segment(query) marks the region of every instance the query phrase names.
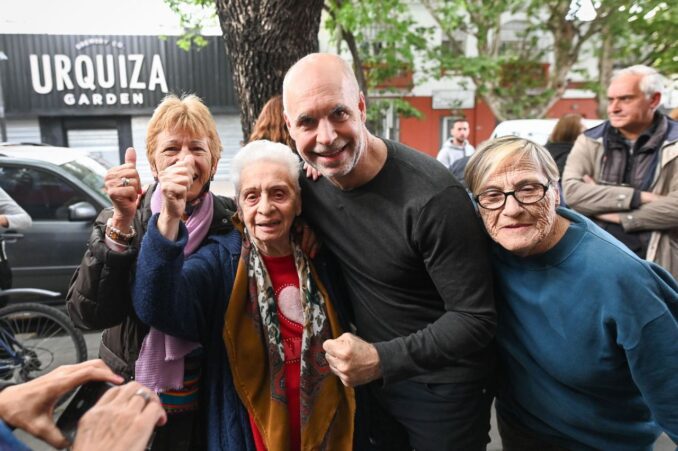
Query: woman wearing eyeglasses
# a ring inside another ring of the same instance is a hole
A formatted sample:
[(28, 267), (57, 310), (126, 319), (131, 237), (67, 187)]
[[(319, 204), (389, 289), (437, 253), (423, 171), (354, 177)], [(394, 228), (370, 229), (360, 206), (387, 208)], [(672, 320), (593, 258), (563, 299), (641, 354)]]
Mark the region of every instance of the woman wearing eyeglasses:
[(650, 450), (662, 429), (678, 444), (678, 286), (674, 278), (663, 269), (634, 255), (619, 242), (583, 216), (559, 206), (558, 170), (550, 154), (541, 146), (520, 138), (508, 137), (488, 142), (476, 151), (467, 165), (465, 177), (488, 233), (495, 242), (492, 253), (497, 291), (498, 326), (497, 337), (503, 370), (496, 406), (500, 433), (504, 450)]

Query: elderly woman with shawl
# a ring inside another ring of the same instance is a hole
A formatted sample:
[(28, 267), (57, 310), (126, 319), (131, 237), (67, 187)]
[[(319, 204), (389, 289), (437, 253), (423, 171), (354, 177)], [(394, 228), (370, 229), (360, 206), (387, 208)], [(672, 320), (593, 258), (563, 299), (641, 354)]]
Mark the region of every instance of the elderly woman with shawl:
[(209, 449), (233, 450), (248, 449), (265, 450), (348, 449), (352, 447), (354, 404), (353, 394), (330, 370), (322, 349), (324, 340), (340, 336), (341, 330), (331, 299), (335, 285), (324, 274), (332, 274), (325, 263), (314, 266), (300, 248), (291, 233), (292, 226), (301, 209), (298, 157), (285, 145), (266, 141), (255, 141), (242, 148), (233, 160), (233, 180), (235, 185), (238, 211), (233, 220), (237, 230), (227, 235), (209, 235), (204, 246), (185, 259), (183, 250), (187, 242), (187, 230), (181, 219), (193, 179), (190, 156), (183, 162), (189, 170), (184, 174), (171, 173), (161, 179), (163, 202), (160, 212), (152, 217), (140, 251), (133, 297), (135, 310), (142, 321), (168, 334), (201, 343), (206, 352), (202, 388)]

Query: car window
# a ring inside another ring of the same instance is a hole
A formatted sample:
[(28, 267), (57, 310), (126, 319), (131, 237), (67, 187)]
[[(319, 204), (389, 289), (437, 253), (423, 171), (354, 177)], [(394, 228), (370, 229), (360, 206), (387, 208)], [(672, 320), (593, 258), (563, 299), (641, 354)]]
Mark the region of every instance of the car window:
[(63, 179), (55, 174), (33, 168), (23, 167), (5, 166), (0, 168), (0, 185), (20, 206), (26, 210), (33, 220), (68, 220), (68, 207), (76, 202), (89, 201), (85, 195), (77, 190)]
[(101, 194), (106, 199), (108, 199), (105, 189), (105, 179), (106, 169), (103, 165), (91, 158), (85, 157), (81, 157), (62, 164), (60, 166), (94, 190), (97, 194)]

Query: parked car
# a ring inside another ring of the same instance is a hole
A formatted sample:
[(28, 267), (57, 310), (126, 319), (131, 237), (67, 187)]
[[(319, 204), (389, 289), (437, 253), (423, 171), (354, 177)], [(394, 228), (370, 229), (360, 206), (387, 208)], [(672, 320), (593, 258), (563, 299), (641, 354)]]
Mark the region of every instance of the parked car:
[[(542, 145), (546, 144), (550, 135), (558, 120), (559, 119), (520, 119), (518, 120), (506, 120), (498, 124), (492, 133), (490, 138), (492, 139), (504, 136), (509, 136), (511, 135), (531, 140)], [(587, 129), (600, 124), (604, 120), (596, 119), (582, 119)]]
[(71, 276), (81, 260), (91, 231), (92, 224), (100, 210), (112, 204), (104, 190), (105, 166), (87, 155), (86, 151), (41, 145), (10, 144), (4, 143), (0, 145), (0, 186), (33, 218), (32, 228), (20, 231), (25, 236), (13, 243), (8, 243), (6, 249), (13, 272), (13, 288), (40, 288), (60, 292), (65, 299)]

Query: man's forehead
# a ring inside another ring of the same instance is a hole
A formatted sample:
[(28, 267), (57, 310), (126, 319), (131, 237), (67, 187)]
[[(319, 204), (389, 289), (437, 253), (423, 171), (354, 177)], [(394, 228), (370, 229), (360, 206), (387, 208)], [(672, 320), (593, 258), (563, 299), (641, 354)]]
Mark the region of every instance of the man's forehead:
[(321, 86), (309, 86), (296, 91), (291, 91), (288, 99), (287, 112), (291, 120), (303, 116), (315, 116), (327, 114), (339, 108), (353, 108), (357, 107), (358, 100), (357, 96), (352, 96), (343, 89), (341, 85), (325, 85)]
[(636, 92), (640, 90), (640, 84), (641, 76), (631, 74), (622, 76), (613, 80), (608, 88), (608, 94), (613, 94), (617, 95), (624, 94), (631, 94)]

